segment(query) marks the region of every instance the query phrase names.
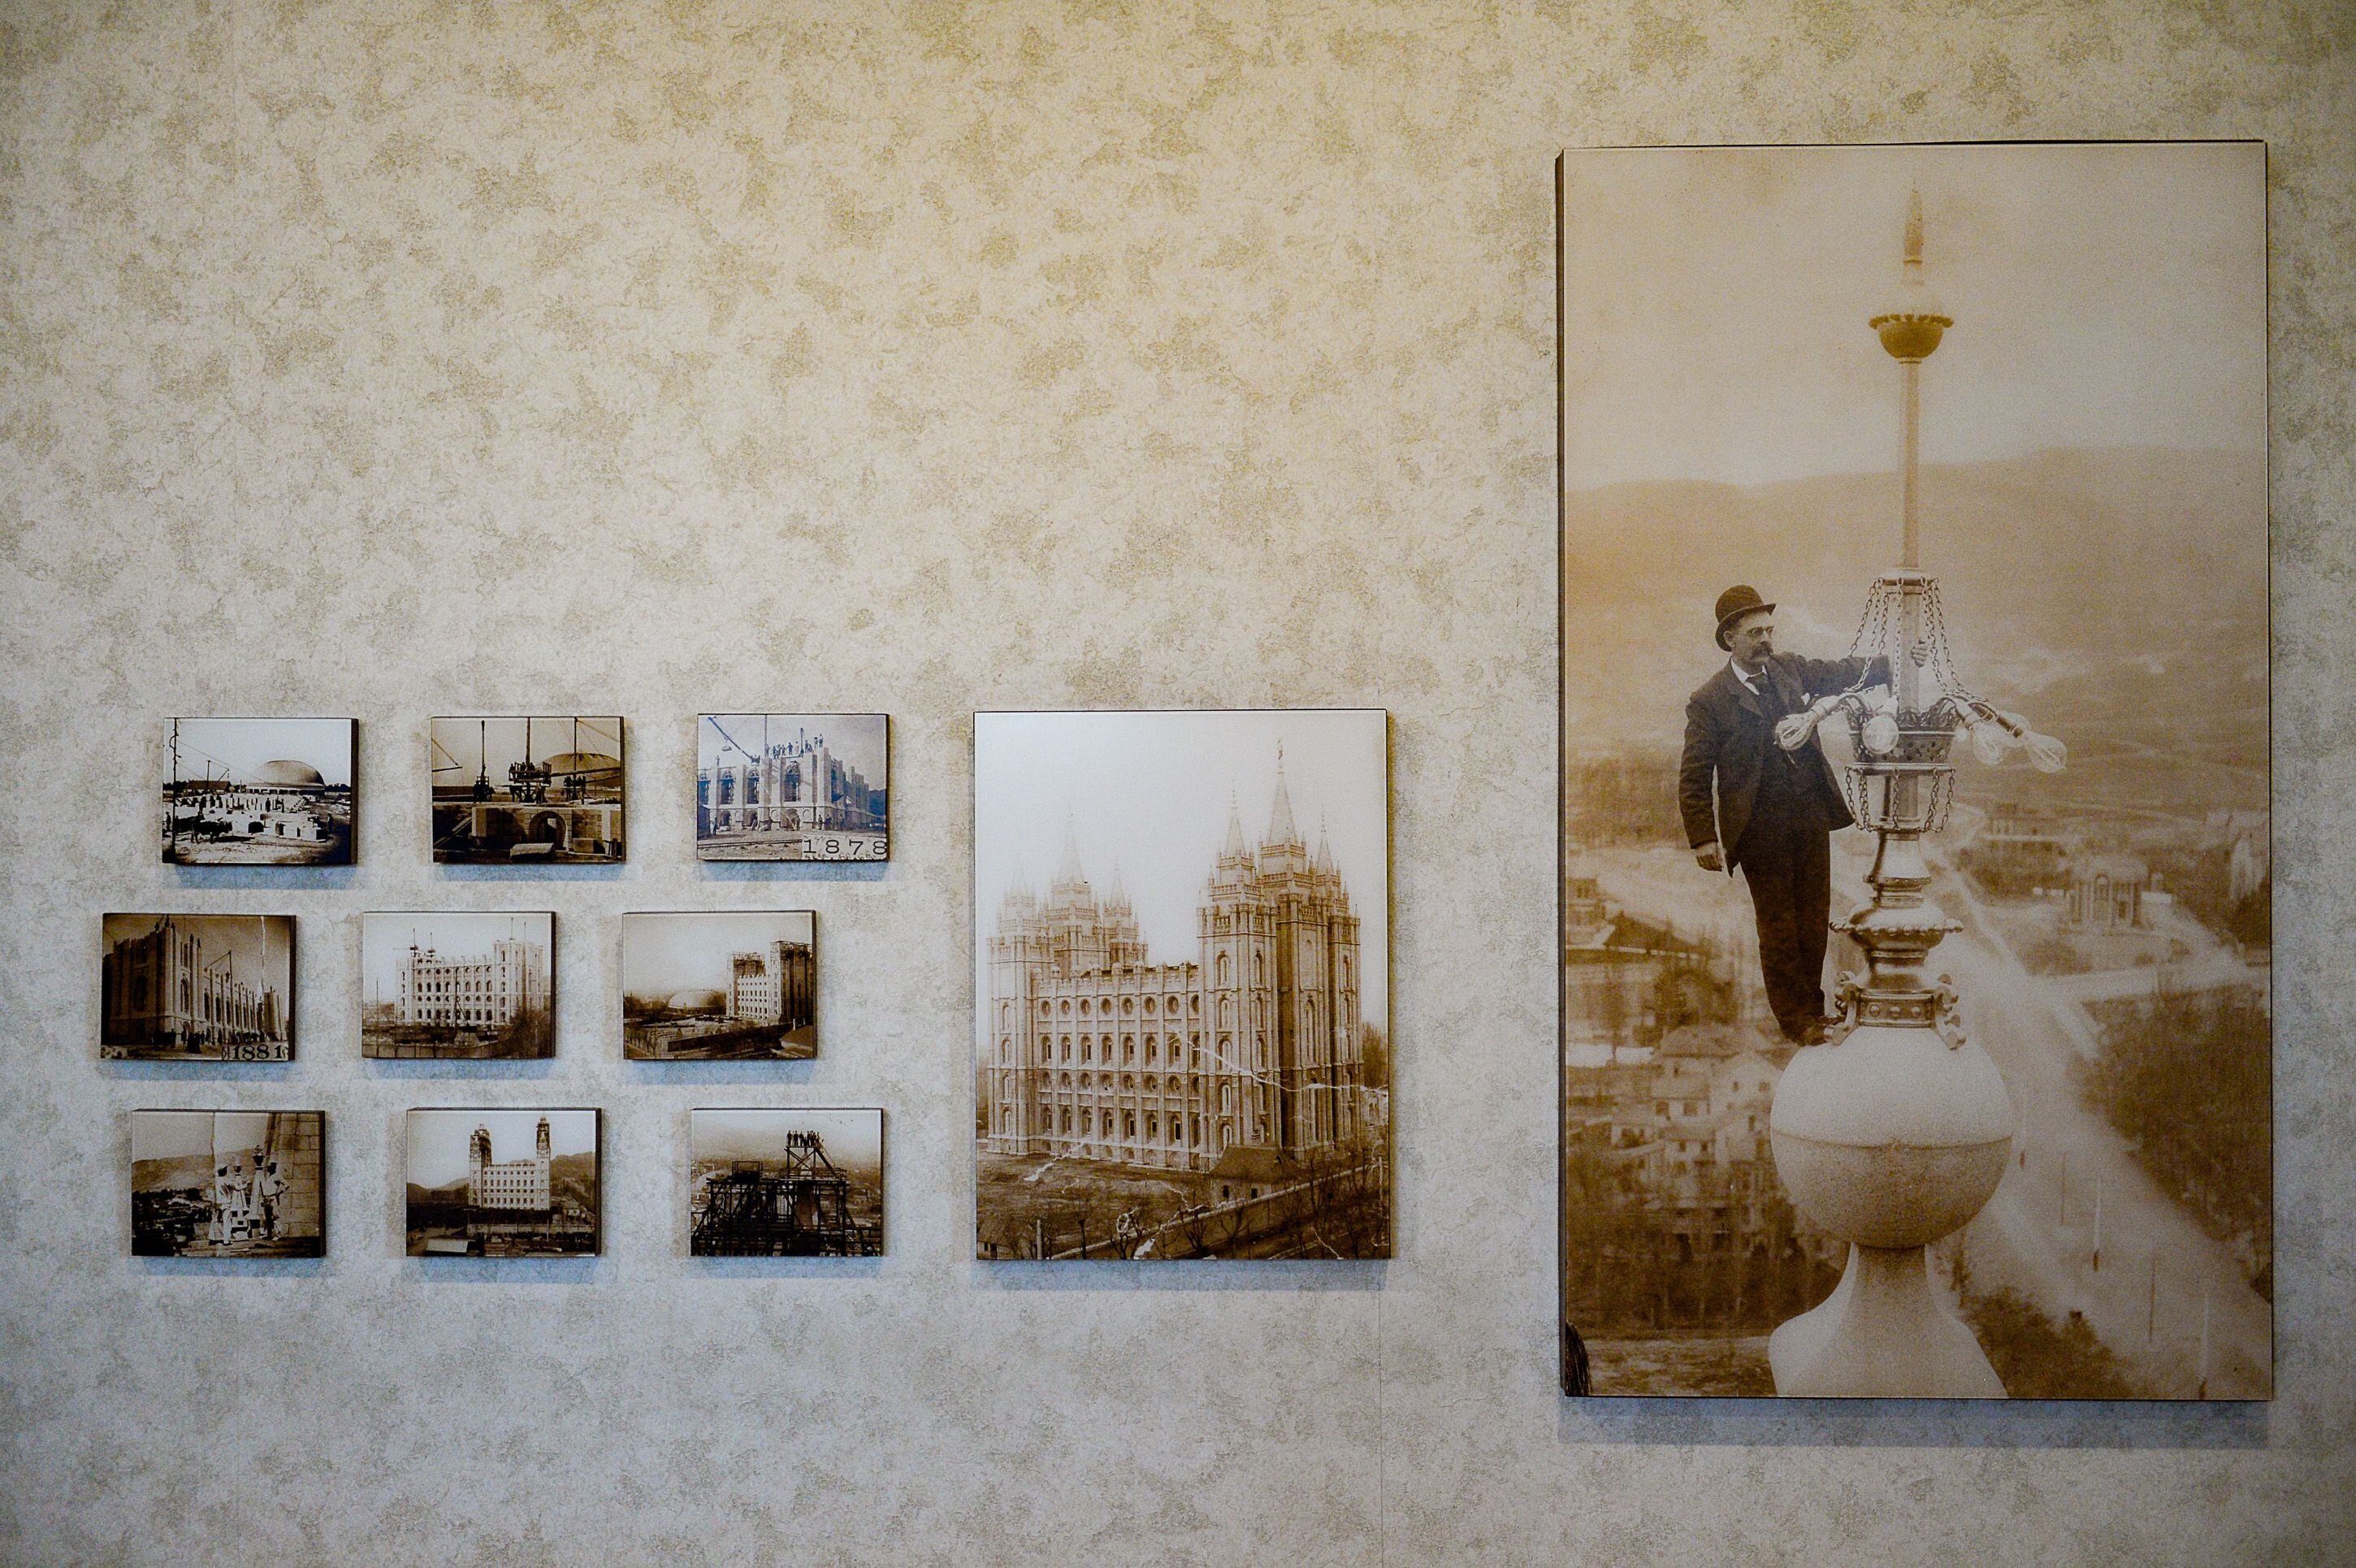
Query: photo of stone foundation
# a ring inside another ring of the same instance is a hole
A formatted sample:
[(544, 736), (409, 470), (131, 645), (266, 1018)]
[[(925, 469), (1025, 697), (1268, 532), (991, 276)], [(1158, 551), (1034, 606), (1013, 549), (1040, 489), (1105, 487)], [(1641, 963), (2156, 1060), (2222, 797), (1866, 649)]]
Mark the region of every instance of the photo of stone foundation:
[(131, 1114), (131, 1216), (134, 1256), (218, 1259), (316, 1258), (324, 1253), (324, 1113), (316, 1111), (142, 1110)]
[(1387, 716), (1378, 709), (1310, 711), (979, 714), (975, 719), (977, 1257), (991, 1260), (1374, 1259), (1390, 1251), (1390, 1092), (1387, 974)]
[(626, 857), (624, 722), (619, 716), (435, 717), (430, 724), (432, 859), (444, 865), (566, 865), (618, 863)]
[(2271, 1397), (2273, 1267), (2265, 150), (2254, 143), (1614, 150), (1565, 154), (1561, 166), (1563, 328), (1561, 1273), (1563, 1386), (1571, 1394), (2201, 1400)]
[(356, 724), (348, 718), (172, 718), (166, 736), (162, 832), (164, 863), (181, 865), (301, 866), (348, 865), (354, 862)]
[(630, 912), (622, 917), (622, 968), (624, 1055), (633, 1060), (809, 1060), (818, 1056), (816, 916), (803, 911)]

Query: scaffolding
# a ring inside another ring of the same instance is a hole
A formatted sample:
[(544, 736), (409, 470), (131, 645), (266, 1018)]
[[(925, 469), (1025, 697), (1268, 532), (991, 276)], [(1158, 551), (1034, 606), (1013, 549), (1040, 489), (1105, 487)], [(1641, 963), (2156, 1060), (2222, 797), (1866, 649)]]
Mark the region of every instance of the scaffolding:
[(880, 1225), (853, 1219), (851, 1213), (851, 1182), (829, 1159), (817, 1132), (787, 1133), (782, 1161), (736, 1160), (705, 1184), (702, 1205), (692, 1228), (691, 1251), (699, 1256), (870, 1256), (881, 1253)]

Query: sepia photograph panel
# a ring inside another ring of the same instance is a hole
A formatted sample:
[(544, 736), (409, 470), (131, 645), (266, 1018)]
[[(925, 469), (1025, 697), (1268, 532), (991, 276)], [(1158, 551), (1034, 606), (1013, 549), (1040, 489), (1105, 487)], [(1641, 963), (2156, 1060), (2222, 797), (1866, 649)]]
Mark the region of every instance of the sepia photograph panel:
[(107, 913), (102, 918), (101, 1054), (102, 1058), (208, 1061), (285, 1062), (292, 1057), (294, 918), (287, 916)]
[(624, 722), (619, 716), (540, 715), (434, 718), (430, 723), (432, 847), (434, 863), (450, 865), (607, 864), (625, 860), (626, 834)]
[(890, 854), (888, 799), (889, 724), (887, 714), (704, 714), (699, 718), (696, 798), (696, 854), (706, 862), (808, 861), (885, 861)]
[(131, 1112), (131, 1211), (134, 1256), (258, 1260), (320, 1257), (324, 1251), (324, 1113), (317, 1111), (141, 1110)]
[(423, 1257), (551, 1258), (595, 1255), (599, 1248), (599, 1112), (594, 1109), (428, 1109), (407, 1112), (404, 1164), (407, 1253)]
[(553, 1055), (553, 914), (550, 912), (369, 912), (360, 916), (361, 1035), (362, 1057), (387, 1059), (544, 1058)]
[(1387, 714), (1377, 709), (1280, 712), (984, 713), (975, 716), (977, 1257), (994, 1260), (1376, 1259), (1389, 1256), (1391, 1215), (1387, 930)]
[(802, 911), (630, 912), (622, 921), (622, 1002), (625, 1057), (635, 1060), (809, 1060), (819, 1054), (815, 1017), (816, 973), (815, 914)]
[(1562, 158), (1562, 1335), (1569, 1393), (2263, 1400), (2273, 1391), (2265, 147), (2224, 143), (1571, 151)]
[(884, 1251), (883, 1112), (879, 1109), (794, 1108), (695, 1109), (690, 1118), (691, 1254), (697, 1256), (874, 1256)]
[(167, 731), (162, 832), (163, 863), (180, 865), (326, 866), (352, 865), (354, 855), (356, 723), (349, 718), (175, 718)]

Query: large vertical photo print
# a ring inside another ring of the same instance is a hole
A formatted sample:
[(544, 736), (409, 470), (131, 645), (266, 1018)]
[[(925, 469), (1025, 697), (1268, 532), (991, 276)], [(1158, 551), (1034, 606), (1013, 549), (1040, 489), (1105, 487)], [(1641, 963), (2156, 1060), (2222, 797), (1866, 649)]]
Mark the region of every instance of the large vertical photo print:
[(1560, 164), (1562, 446), (1561, 1324), (1565, 1391), (1595, 1394), (2264, 1400), (2273, 1391), (2265, 149), (2258, 143), (1607, 150), (1567, 153)]
[(989, 1260), (1378, 1259), (1390, 1253), (1387, 718), (1378, 709), (1283, 712), (984, 713), (975, 718), (977, 1257)]

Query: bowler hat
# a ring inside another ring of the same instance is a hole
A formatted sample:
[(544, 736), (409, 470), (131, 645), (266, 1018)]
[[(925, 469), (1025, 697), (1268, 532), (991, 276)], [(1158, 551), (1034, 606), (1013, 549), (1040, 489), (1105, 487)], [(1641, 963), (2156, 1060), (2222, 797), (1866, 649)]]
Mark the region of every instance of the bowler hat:
[(1746, 585), (1739, 585), (1727, 589), (1719, 598), (1716, 605), (1717, 626), (1716, 643), (1722, 650), (1730, 649), (1729, 635), (1730, 624), (1743, 616), (1757, 611), (1772, 611), (1776, 605), (1762, 600), (1757, 590)]

